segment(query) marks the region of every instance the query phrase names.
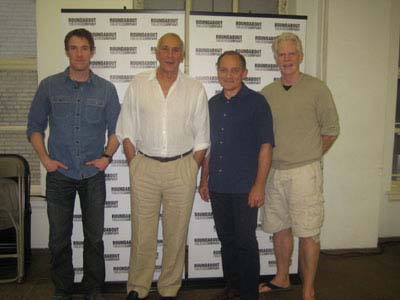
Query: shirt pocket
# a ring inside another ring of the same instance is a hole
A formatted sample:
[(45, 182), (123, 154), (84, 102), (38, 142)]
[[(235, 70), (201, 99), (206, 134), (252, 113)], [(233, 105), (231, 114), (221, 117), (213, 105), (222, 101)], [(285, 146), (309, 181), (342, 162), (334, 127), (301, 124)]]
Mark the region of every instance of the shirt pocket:
[(73, 97), (65, 96), (54, 96), (50, 98), (52, 111), (52, 115), (56, 118), (61, 119), (65, 119), (71, 116), (73, 112), (74, 108), (74, 102), (72, 98)]
[(87, 122), (92, 123), (98, 123), (101, 119), (102, 114), (105, 106), (105, 103), (104, 99), (94, 98), (87, 98), (85, 108), (85, 115)]

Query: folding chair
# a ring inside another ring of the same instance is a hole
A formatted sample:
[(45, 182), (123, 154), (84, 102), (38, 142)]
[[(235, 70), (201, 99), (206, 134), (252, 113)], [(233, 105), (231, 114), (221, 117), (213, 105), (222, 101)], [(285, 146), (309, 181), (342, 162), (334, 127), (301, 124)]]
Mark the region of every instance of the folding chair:
[(5, 259), (16, 258), (17, 264), (16, 277), (4, 279), (0, 280), (0, 283), (11, 282), (13, 281), (22, 282), (24, 278), (25, 269), (24, 262), (25, 257), (24, 252), (24, 229), (25, 205), (26, 171), (24, 162), (20, 157), (11, 155), (6, 157), (2, 155), (0, 158), (0, 230), (14, 228), (15, 232), (15, 243), (6, 242), (4, 243), (0, 243), (0, 260)]

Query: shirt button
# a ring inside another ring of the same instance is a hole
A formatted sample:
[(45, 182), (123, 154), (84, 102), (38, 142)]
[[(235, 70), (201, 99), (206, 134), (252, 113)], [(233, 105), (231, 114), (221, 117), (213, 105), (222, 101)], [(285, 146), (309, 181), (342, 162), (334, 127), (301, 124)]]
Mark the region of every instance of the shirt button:
[(222, 173), (222, 169), (219, 169), (218, 172), (221, 173)]
[(223, 141), (220, 141), (219, 144), (223, 144)]
[(224, 113), (223, 116), (226, 117), (226, 113)]
[(224, 131), (224, 128), (219, 129), (222, 131)]
[(224, 157), (221, 155), (220, 154), (219, 159), (222, 159)]

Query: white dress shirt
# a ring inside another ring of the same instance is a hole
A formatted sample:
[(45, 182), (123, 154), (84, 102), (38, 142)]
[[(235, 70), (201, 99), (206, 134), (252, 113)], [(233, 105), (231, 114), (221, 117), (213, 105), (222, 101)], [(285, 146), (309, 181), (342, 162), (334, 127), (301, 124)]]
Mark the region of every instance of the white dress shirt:
[(170, 88), (166, 98), (156, 77), (156, 69), (136, 74), (132, 80), (125, 94), (120, 115), (117, 124), (116, 134), (120, 142), (128, 137), (137, 150), (151, 156), (170, 157), (182, 154), (193, 148), (194, 152), (208, 148), (210, 143), (208, 103), (206, 93), (202, 84), (179, 71), (177, 78)]

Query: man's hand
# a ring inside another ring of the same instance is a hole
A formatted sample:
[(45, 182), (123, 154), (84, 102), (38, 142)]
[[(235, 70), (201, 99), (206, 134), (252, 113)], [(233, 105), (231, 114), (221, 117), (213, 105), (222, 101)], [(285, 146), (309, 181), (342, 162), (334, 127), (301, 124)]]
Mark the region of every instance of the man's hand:
[(53, 172), (57, 171), (58, 168), (62, 168), (66, 170), (68, 169), (68, 167), (59, 161), (48, 158), (44, 162), (43, 160), (43, 165), (47, 171), (48, 172)]
[(248, 205), (252, 208), (256, 207), (260, 207), (264, 204), (265, 198), (265, 193), (264, 186), (262, 185), (255, 185), (257, 184), (253, 185), (250, 191), (248, 199)]
[(209, 195), (208, 182), (201, 179), (199, 189), (199, 193), (201, 197), (202, 200), (206, 202), (209, 202)]
[(102, 157), (91, 161), (86, 162), (86, 165), (95, 166), (98, 170), (103, 171), (106, 169), (110, 162), (108, 158), (106, 157)]

